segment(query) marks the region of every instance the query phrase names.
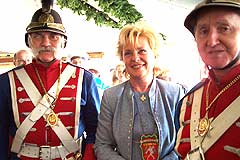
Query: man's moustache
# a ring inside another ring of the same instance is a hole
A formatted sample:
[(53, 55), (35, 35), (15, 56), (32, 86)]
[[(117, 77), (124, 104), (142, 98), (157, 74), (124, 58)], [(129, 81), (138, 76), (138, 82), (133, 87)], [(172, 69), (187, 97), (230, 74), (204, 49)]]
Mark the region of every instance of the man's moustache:
[(38, 53), (43, 52), (55, 52), (55, 49), (53, 48), (41, 48), (37, 50)]

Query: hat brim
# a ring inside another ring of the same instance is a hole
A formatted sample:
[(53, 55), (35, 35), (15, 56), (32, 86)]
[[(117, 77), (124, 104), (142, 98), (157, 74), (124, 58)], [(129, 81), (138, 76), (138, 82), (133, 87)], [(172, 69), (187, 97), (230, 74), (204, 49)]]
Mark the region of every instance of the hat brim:
[(50, 32), (57, 33), (63, 35), (66, 41), (65, 40), (64, 49), (66, 47), (67, 37), (66, 33), (64, 33), (61, 31), (56, 29), (46, 28), (45, 29), (43, 28), (35, 29), (37, 28), (30, 30), (29, 29), (25, 35), (25, 42), (27, 46), (28, 47), (29, 47), (28, 38), (28, 34), (38, 32)]
[(194, 28), (196, 20), (196, 17), (199, 12), (204, 8), (217, 7), (223, 7), (236, 8), (240, 8), (240, 4), (236, 4), (227, 2), (228, 3), (224, 2), (215, 2), (204, 4), (202, 4), (206, 2), (202, 2), (200, 3), (189, 13), (185, 19), (184, 24), (184, 25), (194, 36)]
[(28, 32), (27, 33), (42, 32), (52, 32), (60, 34), (64, 36), (65, 36), (65, 39), (67, 37), (66, 33), (63, 32), (59, 30), (51, 28), (41, 28), (37, 29), (39, 28), (35, 28), (31, 30), (26, 31)]

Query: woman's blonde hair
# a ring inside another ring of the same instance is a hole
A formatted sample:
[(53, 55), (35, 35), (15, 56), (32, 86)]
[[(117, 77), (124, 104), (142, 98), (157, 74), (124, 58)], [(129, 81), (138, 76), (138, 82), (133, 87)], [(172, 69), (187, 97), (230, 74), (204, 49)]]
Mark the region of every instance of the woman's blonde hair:
[(144, 22), (141, 21), (134, 24), (128, 24), (123, 27), (120, 32), (117, 47), (117, 56), (121, 57), (120, 58), (121, 61), (122, 59), (122, 54), (123, 50), (127, 43), (129, 43), (132, 45), (136, 45), (134, 44), (139, 42), (138, 41), (139, 37), (145, 37), (148, 41), (150, 47), (153, 51), (155, 55), (155, 57), (158, 57), (159, 41), (159, 35), (155, 32), (153, 28), (148, 25)]

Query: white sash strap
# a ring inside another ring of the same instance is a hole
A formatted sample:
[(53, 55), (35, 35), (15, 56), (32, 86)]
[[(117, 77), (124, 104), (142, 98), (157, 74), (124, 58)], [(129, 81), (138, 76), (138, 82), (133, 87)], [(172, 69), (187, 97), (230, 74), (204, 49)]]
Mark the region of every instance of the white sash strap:
[(23, 86), (23, 87), (26, 91), (33, 104), (36, 106), (39, 101), (42, 97), (42, 96), (35, 85), (34, 84), (26, 72), (24, 68), (22, 68), (20, 69), (15, 71), (16, 74), (19, 80)]
[[(15, 136), (11, 150), (17, 153), (19, 153), (21, 148), (22, 143), (25, 137), (31, 128), (39, 118), (43, 116), (45, 119), (44, 113), (49, 113), (51, 112), (50, 105), (46, 100), (45, 96), (38, 99), (43, 99), (37, 104), (38, 100), (37, 99), (40, 93), (34, 85), (24, 69), (21, 69), (16, 71), (16, 73), (19, 79), (24, 87), (26, 91), (33, 103), (36, 107), (35, 108), (29, 116), (25, 118), (25, 119), (18, 129)], [(65, 126), (63, 125), (61, 121), (58, 121), (58, 124), (52, 128), (55, 132), (61, 141), (69, 152), (69, 153), (74, 152), (78, 150), (78, 146), (76, 142), (73, 139), (71, 135), (67, 130)], [(72, 74), (75, 70), (75, 67), (68, 65), (62, 73), (60, 84), (60, 91), (70, 78)], [(57, 81), (56, 81), (49, 91), (49, 95), (55, 95), (57, 86)], [(55, 100), (51, 98), (50, 101), (52, 102)], [(41, 109), (41, 112), (37, 111)], [(42, 108), (43, 105), (45, 109)]]
[(208, 137), (207, 135), (205, 139), (203, 142), (202, 147), (205, 153), (213, 144), (214, 144), (229, 127), (235, 122), (239, 119), (240, 115), (240, 97), (239, 97), (233, 101), (218, 117), (216, 117), (211, 124), (213, 128), (210, 132)]
[[(60, 84), (59, 88), (60, 90), (58, 91), (62, 91), (61, 90), (65, 85), (68, 81), (74, 72), (75, 72), (76, 68), (70, 65), (67, 65), (63, 72), (62, 73), (60, 79), (61, 77)], [(48, 92), (51, 96), (55, 96), (56, 95), (56, 91), (58, 83), (58, 81), (56, 81), (53, 86), (52, 86)]]
[(177, 149), (179, 146), (182, 135), (182, 132), (184, 127), (183, 123), (184, 121), (184, 117), (186, 110), (187, 106), (188, 96), (186, 96), (183, 100), (180, 112), (179, 120), (180, 122), (180, 127), (178, 131), (177, 136), (175, 149), (177, 152)]
[(40, 102), (38, 104), (33, 110), (24, 120), (17, 130), (14, 138), (12, 144), (11, 151), (17, 153), (19, 153), (21, 148), (22, 143), (26, 136), (29, 131), (36, 122), (49, 108), (49, 104), (46, 100), (45, 98), (42, 98)]
[(203, 151), (196, 147), (198, 147), (201, 141), (201, 137), (198, 136), (197, 127), (199, 122), (200, 114), (201, 102), (203, 90), (203, 86), (196, 91), (194, 93), (192, 107), (191, 113), (190, 126), (190, 137), (191, 149), (194, 149), (190, 151), (191, 152), (187, 154), (187, 160), (202, 160), (201, 157), (200, 151)]
[(54, 131), (63, 144), (63, 145), (68, 151), (70, 153), (78, 151), (79, 147), (79, 146), (68, 131), (62, 122), (59, 120), (57, 124), (58, 125), (52, 126), (51, 126)]
[[(18, 128), (16, 132), (15, 136), (12, 143), (11, 151), (17, 153), (19, 153), (21, 148), (22, 143), (26, 136), (29, 131), (39, 118), (41, 118), (50, 106), (45, 96), (47, 95), (45, 95), (42, 97), (38, 90), (26, 72), (24, 68), (20, 69), (15, 71), (15, 72), (19, 80), (25, 89), (33, 104), (36, 106), (30, 114), (26, 117), (22, 123)], [(53, 99), (49, 96), (50, 97), (50, 101), (53, 102)], [(39, 101), (40, 99), (40, 103)]]
[[(235, 121), (239, 119), (240, 105), (239, 107), (240, 101), (240, 97), (236, 98), (223, 112), (216, 117), (211, 124), (212, 128), (207, 135), (201, 145), (200, 144), (201, 140), (202, 142), (202, 137), (198, 135), (197, 130), (198, 125), (200, 117), (200, 113), (202, 92), (203, 87), (198, 91), (200, 92), (195, 92), (196, 95), (194, 97), (191, 116), (190, 132), (191, 140), (191, 147), (192, 151), (189, 152), (188, 156), (192, 157), (188, 159), (191, 159), (196, 160), (201, 159), (200, 157), (221, 137), (224, 133)], [(199, 152), (201, 151), (202, 153)]]
[[(54, 131), (63, 144), (63, 146), (70, 152), (68, 153), (76, 152), (79, 148), (79, 146), (68, 131), (64, 125), (59, 118), (59, 120), (56, 126), (51, 126)], [(74, 72), (75, 72), (76, 68), (70, 65), (68, 65), (64, 70), (62, 73), (61, 77), (60, 86), (60, 90), (63, 88)], [(48, 92), (50, 95), (54, 95), (56, 94), (57, 82), (57, 80), (55, 83)], [(79, 85), (81, 85), (80, 83)]]
[(195, 147), (199, 146), (201, 139), (198, 135), (197, 129), (200, 117), (201, 100), (202, 99), (203, 89), (205, 87), (202, 87), (200, 88), (195, 92), (194, 93), (192, 108), (191, 114), (190, 129), (190, 134), (191, 148), (197, 148)]

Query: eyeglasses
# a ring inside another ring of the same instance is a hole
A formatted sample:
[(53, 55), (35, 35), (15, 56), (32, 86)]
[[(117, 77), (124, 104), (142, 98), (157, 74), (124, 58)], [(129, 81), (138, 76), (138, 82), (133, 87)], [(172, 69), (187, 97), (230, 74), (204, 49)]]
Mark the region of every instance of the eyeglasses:
[(16, 62), (31, 62), (33, 60), (29, 58), (30, 59), (18, 59), (14, 61)]

